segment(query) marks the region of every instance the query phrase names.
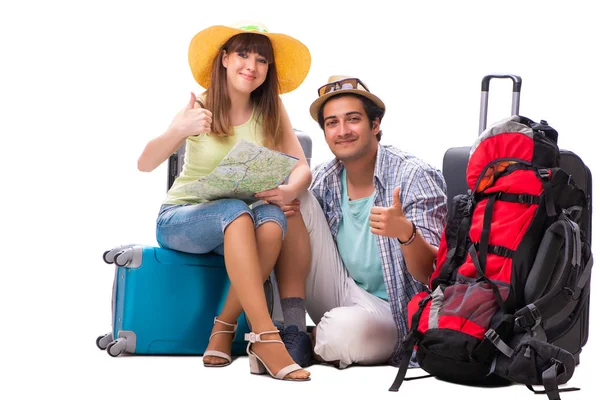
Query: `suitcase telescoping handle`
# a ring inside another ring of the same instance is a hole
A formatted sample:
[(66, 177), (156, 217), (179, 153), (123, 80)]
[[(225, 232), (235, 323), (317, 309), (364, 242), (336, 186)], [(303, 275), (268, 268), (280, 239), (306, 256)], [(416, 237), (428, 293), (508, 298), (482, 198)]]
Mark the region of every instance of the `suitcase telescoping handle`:
[(522, 81), (521, 77), (516, 75), (487, 75), (482, 79), (480, 111), (479, 134), (485, 130), (487, 122), (488, 104), (489, 91), (490, 81), (493, 79), (511, 79), (513, 82), (513, 92), (512, 101), (511, 116), (519, 114), (520, 96)]

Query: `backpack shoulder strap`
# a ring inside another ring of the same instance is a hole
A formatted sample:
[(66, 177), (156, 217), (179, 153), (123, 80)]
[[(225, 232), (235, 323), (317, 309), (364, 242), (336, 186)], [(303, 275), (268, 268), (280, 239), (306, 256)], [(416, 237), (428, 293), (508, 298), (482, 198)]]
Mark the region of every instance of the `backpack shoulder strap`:
[(515, 313), (515, 325), (521, 329), (543, 335), (543, 327), (549, 327), (544, 323), (552, 318), (557, 321), (567, 317), (575, 307), (580, 295), (590, 278), (593, 259), (582, 255), (582, 244), (579, 226), (563, 213), (546, 231), (540, 245), (535, 260), (524, 287), (524, 300), (527, 305)]

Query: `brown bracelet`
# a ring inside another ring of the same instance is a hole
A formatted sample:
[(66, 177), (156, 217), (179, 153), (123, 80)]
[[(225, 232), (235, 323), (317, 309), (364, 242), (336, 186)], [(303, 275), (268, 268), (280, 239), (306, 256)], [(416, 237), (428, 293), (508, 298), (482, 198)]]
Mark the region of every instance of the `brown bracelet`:
[(416, 236), (416, 226), (414, 222), (412, 221), (411, 220), (412, 226), (412, 234), (410, 238), (407, 241), (403, 242), (398, 238), (399, 243), (403, 246), (407, 246), (412, 243)]

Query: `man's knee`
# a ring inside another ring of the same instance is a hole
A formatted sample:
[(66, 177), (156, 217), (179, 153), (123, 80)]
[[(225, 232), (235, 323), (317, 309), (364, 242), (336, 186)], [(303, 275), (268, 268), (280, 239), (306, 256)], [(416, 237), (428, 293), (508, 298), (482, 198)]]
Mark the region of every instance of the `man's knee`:
[[(349, 307), (337, 307), (325, 313), (316, 328), (315, 353), (322, 357), (326, 361), (334, 361), (347, 359), (352, 347), (360, 343), (362, 339), (362, 326), (363, 322), (362, 318), (357, 318), (356, 312)], [(341, 365), (342, 368), (347, 365)]]
[(393, 321), (384, 321), (362, 309), (355, 307), (339, 307), (325, 313), (317, 327), (315, 349), (315, 353), (328, 362), (340, 360), (340, 368), (344, 368), (353, 363), (363, 363), (368, 364), (385, 362), (394, 347), (396, 339), (396, 331)]

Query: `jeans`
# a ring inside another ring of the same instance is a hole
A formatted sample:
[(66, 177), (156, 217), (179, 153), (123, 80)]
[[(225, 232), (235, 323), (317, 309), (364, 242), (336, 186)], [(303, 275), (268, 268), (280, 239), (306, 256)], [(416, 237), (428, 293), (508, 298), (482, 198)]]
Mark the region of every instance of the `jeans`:
[(228, 225), (243, 214), (248, 214), (254, 222), (255, 229), (267, 222), (275, 222), (280, 226), (284, 236), (287, 226), (287, 220), (282, 210), (277, 206), (270, 204), (263, 204), (250, 208), (245, 202), (235, 199), (221, 199), (194, 205), (176, 205), (166, 204), (162, 205), (157, 220), (156, 238), (160, 246), (174, 250), (190, 253), (201, 254), (212, 252), (223, 255), (224, 232)]

